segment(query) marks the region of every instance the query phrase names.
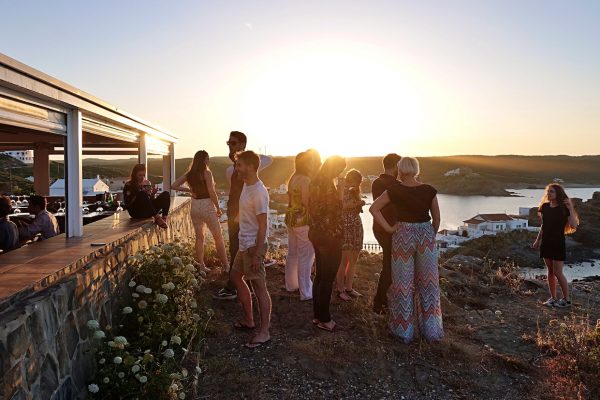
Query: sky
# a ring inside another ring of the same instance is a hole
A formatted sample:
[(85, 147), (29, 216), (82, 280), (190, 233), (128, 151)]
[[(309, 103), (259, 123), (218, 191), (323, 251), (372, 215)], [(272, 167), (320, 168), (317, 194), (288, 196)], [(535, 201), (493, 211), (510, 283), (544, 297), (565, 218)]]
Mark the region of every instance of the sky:
[(0, 52), (75, 86), (180, 136), (175, 156), (186, 157), (203, 148), (213, 157), (227, 154), (226, 141), (231, 130), (241, 130), (249, 136), (248, 148), (274, 155), (293, 155), (312, 146), (324, 155), (377, 156), (393, 151), (403, 155), (432, 156), (475, 154), (562, 154), (579, 155), (600, 153), (600, 1), (517, 0), (487, 1), (246, 1), (63, 1), (0, 0)]

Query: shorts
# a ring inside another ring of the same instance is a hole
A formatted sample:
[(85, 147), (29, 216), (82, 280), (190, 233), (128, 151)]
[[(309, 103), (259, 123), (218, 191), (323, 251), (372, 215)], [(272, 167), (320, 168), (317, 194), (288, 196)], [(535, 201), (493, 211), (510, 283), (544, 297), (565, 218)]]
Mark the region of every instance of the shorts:
[(192, 199), (190, 214), (196, 232), (202, 232), (204, 227), (206, 224), (213, 235), (217, 232), (221, 230), (219, 219), (217, 215), (216, 209), (211, 199)]
[(243, 251), (239, 250), (236, 255), (232, 266), (232, 270), (237, 272), (243, 275), (244, 279), (249, 281), (259, 279), (266, 279), (266, 271), (264, 265), (264, 257), (266, 253), (267, 245), (263, 244), (258, 251), (261, 258), (260, 264), (258, 269), (256, 272), (252, 271), (253, 258), (247, 250)]

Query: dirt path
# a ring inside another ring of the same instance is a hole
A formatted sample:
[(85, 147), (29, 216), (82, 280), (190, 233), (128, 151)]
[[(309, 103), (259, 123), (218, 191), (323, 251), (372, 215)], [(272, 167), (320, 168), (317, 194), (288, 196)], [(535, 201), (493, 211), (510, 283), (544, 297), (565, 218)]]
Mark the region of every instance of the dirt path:
[(323, 332), (312, 325), (312, 302), (299, 302), (298, 294), (289, 294), (283, 289), (284, 281), (283, 266), (277, 265), (269, 268), (267, 273), (273, 304), (272, 331), (273, 340), (267, 347), (251, 350), (242, 347), (251, 334), (233, 330), (232, 325), (239, 317), (241, 308), (236, 301), (213, 301), (209, 295), (223, 283), (215, 276), (209, 277), (203, 301), (216, 312), (209, 326), (199, 392), (205, 395), (198, 398), (295, 399), (481, 399), (552, 399), (544, 390), (546, 371), (540, 365), (541, 354), (534, 341), (539, 326), (546, 326), (549, 320), (580, 311), (577, 305), (572, 311), (548, 309), (539, 304), (547, 295), (534, 286), (528, 293), (512, 294), (509, 287), (503, 284), (481, 289), (481, 293), (455, 287), (444, 304), (444, 321), (446, 337), (442, 343), (433, 345), (421, 342), (405, 345), (387, 334), (386, 319), (371, 312), (369, 303), (374, 293), (378, 263), (367, 260), (360, 266), (355, 286), (365, 297), (350, 303), (332, 300), (332, 316), (344, 329), (334, 333)]

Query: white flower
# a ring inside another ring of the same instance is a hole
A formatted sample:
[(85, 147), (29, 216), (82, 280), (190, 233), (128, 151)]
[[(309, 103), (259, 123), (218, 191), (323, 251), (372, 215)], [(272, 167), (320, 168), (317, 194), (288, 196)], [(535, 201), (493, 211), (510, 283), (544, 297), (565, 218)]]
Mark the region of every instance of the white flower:
[(168, 297), (166, 295), (162, 294), (157, 294), (156, 298), (159, 303), (163, 304), (167, 303), (168, 299)]
[(177, 373), (172, 373), (169, 375), (171, 379), (179, 380), (183, 379), (182, 378), (181, 374)]
[(566, 329), (567, 327), (568, 326), (564, 323), (561, 323), (560, 326), (561, 329)]
[(124, 372), (120, 372), (117, 374), (120, 379), (121, 377), (121, 379), (125, 377), (125, 373)]
[(116, 343), (114, 341), (110, 341), (107, 343), (110, 348), (111, 346), (111, 348), (116, 346)]
[(163, 340), (161, 344), (161, 346), (166, 347), (168, 344), (169, 343), (165, 340)]
[(495, 311), (495, 315), (498, 317), (499, 317), (503, 314), (502, 313), (500, 310), (496, 310), (498, 311)]
[(171, 349), (169, 348), (164, 351), (164, 356), (167, 358), (173, 358), (174, 356), (174, 351)]
[(147, 378), (146, 376), (140, 376), (138, 379), (140, 383), (146, 383), (148, 379)]
[(134, 373), (136, 373), (140, 371), (140, 366), (136, 364), (131, 367), (131, 371)]
[(191, 272), (195, 272), (196, 270), (195, 266), (192, 264), (188, 264), (186, 267), (187, 270)]
[(114, 364), (121, 364), (123, 360), (122, 359), (122, 358), (118, 356), (114, 358), (113, 361)]
[(178, 391), (179, 390), (179, 386), (177, 384), (173, 383), (170, 387), (170, 390), (174, 392)]
[(107, 377), (106, 376), (103, 380), (103, 384), (104, 383), (106, 384), (110, 382), (110, 379)]
[(151, 246), (150, 250), (155, 253), (159, 253), (160, 252), (160, 248), (158, 246), (152, 245), (154, 246)]
[(137, 320), (139, 323), (143, 322), (144, 318), (141, 316), (137, 318)]
[(132, 288), (136, 286), (136, 282), (132, 280), (131, 280), (128, 285), (129, 287), (133, 287)]
[(123, 336), (118, 336), (114, 338), (114, 342), (118, 344), (126, 345), (128, 344), (127, 339)]
[(88, 328), (88, 329), (93, 330), (98, 330), (100, 327), (100, 323), (96, 320), (88, 320), (86, 324)]
[(96, 330), (93, 335), (94, 339), (102, 339), (106, 337), (104, 331), (100, 330)]
[(166, 291), (174, 290), (175, 288), (175, 286), (173, 282), (169, 282), (167, 283), (162, 285), (162, 288)]
[(106, 360), (104, 359), (106, 358), (103, 358), (99, 360), (99, 364), (104, 364)]
[(158, 261), (159, 265), (164, 265), (166, 264), (166, 260), (162, 258), (158, 258), (160, 259)]
[(186, 368), (182, 368), (182, 374), (184, 378), (188, 376), (188, 370)]
[(201, 374), (202, 373), (202, 369), (198, 366), (196, 366), (196, 369), (195, 367), (197, 374)]
[(192, 279), (190, 280), (192, 281), (190, 281), (193, 286), (197, 286), (198, 284), (198, 280), (194, 278)]
[(208, 308), (206, 312), (208, 316), (208, 317), (212, 318), (213, 317), (215, 313), (214, 314), (214, 310), (209, 308), (209, 310)]
[(181, 345), (182, 340), (181, 339), (179, 336), (172, 336), (171, 339), (171, 343), (173, 343), (177, 345)]
[(144, 293), (146, 294), (150, 294), (152, 293), (152, 289), (150, 288), (146, 288), (148, 287), (144, 288)]
[(146, 288), (144, 285), (138, 285), (135, 290), (139, 293), (144, 293), (144, 292)]
[(99, 392), (99, 388), (98, 385), (94, 384), (90, 384), (89, 386), (88, 384), (88, 389), (90, 393), (97, 393)]
[(137, 293), (132, 293), (132, 297), (137, 298), (138, 298), (141, 296)]
[(172, 262), (176, 265), (181, 265), (182, 263), (182, 259), (179, 257), (176, 256), (172, 258)]
[(191, 308), (197, 308), (197, 304), (196, 300), (192, 299), (194, 300), (191, 300), (190, 305)]
[(192, 316), (192, 318), (196, 321), (200, 321), (200, 316), (197, 314), (195, 312)]
[(125, 314), (129, 314), (133, 312), (133, 309), (131, 307), (127, 306), (122, 309), (122, 313)]
[(182, 400), (186, 398), (186, 396), (184, 392), (180, 392), (178, 397)]
[(146, 309), (148, 304), (147, 303), (146, 301), (142, 300), (139, 302), (138, 303), (138, 308), (141, 309)]

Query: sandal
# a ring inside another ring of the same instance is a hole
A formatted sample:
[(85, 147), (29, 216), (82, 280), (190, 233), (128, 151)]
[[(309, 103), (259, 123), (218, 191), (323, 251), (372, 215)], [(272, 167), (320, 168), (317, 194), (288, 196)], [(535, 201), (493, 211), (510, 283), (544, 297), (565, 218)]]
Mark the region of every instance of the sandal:
[(316, 327), (322, 330), (329, 332), (334, 332), (340, 330), (340, 328), (334, 321), (334, 325), (331, 327), (329, 327), (323, 323), (319, 322), (321, 323), (316, 324)]
[(347, 302), (351, 301), (353, 299), (344, 291), (340, 291), (339, 293), (338, 291), (336, 297), (341, 300)]
[(358, 298), (363, 297), (363, 295), (357, 291), (353, 289), (349, 290), (344, 291), (350, 296), (354, 298)]
[(245, 344), (244, 346), (249, 349), (253, 349), (264, 346), (271, 342), (271, 339), (268, 339), (264, 341), (251, 341)]
[(154, 218), (154, 220), (155, 224), (159, 226), (160, 228), (167, 229), (168, 227), (167, 223), (165, 221), (162, 217), (158, 216)]
[(255, 329), (255, 326), (250, 326), (246, 325), (240, 321), (237, 322), (233, 324), (233, 326), (235, 329), (243, 331), (250, 331)]

